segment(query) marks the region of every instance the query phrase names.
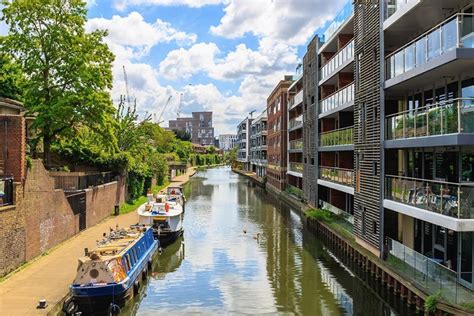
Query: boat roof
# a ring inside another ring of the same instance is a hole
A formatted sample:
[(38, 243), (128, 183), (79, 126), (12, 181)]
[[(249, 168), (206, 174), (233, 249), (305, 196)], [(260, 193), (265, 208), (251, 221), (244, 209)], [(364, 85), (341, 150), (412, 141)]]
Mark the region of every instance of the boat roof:
[(78, 259), (82, 262), (94, 261), (98, 260), (103, 261), (123, 255), (129, 248), (133, 246), (134, 242), (139, 239), (147, 228), (139, 226), (131, 226), (130, 228), (113, 230), (103, 239), (99, 241), (96, 248), (89, 252), (88, 256), (85, 256)]
[(160, 212), (153, 214), (150, 210), (146, 210), (146, 206), (151, 204), (149, 203), (145, 203), (140, 206), (137, 210), (138, 215), (141, 216), (147, 216), (156, 217), (154, 216), (163, 217), (172, 217), (180, 215), (183, 211), (182, 207), (179, 203), (175, 202), (171, 202), (169, 201), (165, 203), (159, 203), (153, 202), (151, 203), (152, 207), (151, 209), (153, 210), (153, 208), (157, 207), (159, 208), (164, 207), (167, 203), (170, 207), (168, 212)]

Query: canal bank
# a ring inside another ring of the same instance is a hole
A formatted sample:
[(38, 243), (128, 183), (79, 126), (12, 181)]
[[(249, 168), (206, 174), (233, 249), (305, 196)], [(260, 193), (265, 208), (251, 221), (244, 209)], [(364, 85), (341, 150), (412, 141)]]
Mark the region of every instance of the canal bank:
[[(46, 254), (29, 263), (23, 268), (11, 274), (0, 283), (0, 309), (3, 315), (56, 315), (62, 309), (62, 302), (69, 292), (69, 285), (75, 276), (78, 258), (84, 254), (84, 248), (93, 249), (104, 232), (108, 232), (110, 227), (125, 227), (137, 223), (138, 219), (136, 211), (117, 216), (112, 216), (97, 225), (86, 230), (74, 237), (64, 242)], [(195, 172), (195, 168), (189, 168), (185, 174), (177, 177), (168, 185), (172, 186), (185, 184)], [(45, 299), (48, 306), (44, 309), (36, 309), (39, 299)]]
[[(396, 271), (383, 260), (356, 242), (354, 236), (343, 227), (336, 223), (314, 218), (308, 215), (308, 211), (312, 208), (300, 200), (284, 191), (280, 192), (267, 185), (264, 189), (282, 201), (289, 204), (303, 215), (309, 228), (315, 233), (323, 239), (324, 243), (333, 249), (338, 253), (342, 260), (349, 260), (356, 264), (359, 268), (370, 276), (374, 281), (379, 283), (396, 296), (405, 304), (409, 306), (413, 306), (419, 311), (424, 311), (426, 300), (431, 301), (430, 305), (436, 307), (436, 314), (448, 313), (455, 315), (474, 315), (474, 310), (442, 300), (435, 294), (429, 294), (412, 280), (400, 274)], [(245, 177), (254, 183), (260, 183), (259, 179), (252, 173), (243, 172), (239, 170), (233, 170), (233, 172)], [(468, 297), (465, 301), (469, 302)], [(469, 295), (467, 291), (465, 295)]]

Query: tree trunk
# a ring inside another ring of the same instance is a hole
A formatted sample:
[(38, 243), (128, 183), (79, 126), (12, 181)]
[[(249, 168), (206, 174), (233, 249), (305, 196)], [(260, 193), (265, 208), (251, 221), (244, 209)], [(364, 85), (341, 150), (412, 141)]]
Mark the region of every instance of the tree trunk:
[(50, 168), (51, 160), (51, 140), (53, 139), (49, 136), (43, 136), (43, 148), (44, 146), (43, 153), (43, 160), (45, 167), (49, 169)]

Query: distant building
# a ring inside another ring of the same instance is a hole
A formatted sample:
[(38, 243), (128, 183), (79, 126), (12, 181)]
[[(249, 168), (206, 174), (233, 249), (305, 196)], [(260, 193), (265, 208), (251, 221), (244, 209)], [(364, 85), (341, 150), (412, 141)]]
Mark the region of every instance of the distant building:
[(257, 118), (253, 120), (250, 130), (250, 156), (251, 170), (259, 177), (266, 177), (267, 157), (267, 114), (265, 109)]
[(218, 149), (220, 148), (220, 142), (218, 137), (214, 137), (214, 147)]
[(271, 186), (274, 190), (280, 191), (285, 189), (286, 182), (287, 162), (287, 119), (288, 115), (287, 106), (287, 93), (288, 89), (293, 82), (293, 76), (289, 75), (279, 82), (270, 95), (267, 100), (268, 134), (267, 138), (268, 142), (267, 149), (268, 160), (267, 171), (267, 184)]
[(236, 145), (237, 139), (237, 135), (235, 134), (222, 134), (218, 136), (219, 140), (219, 148), (224, 150), (225, 151), (230, 151)]
[(237, 154), (237, 161), (242, 165), (242, 169), (248, 171), (251, 169), (250, 162), (250, 127), (253, 120), (254, 119), (246, 117), (237, 127), (237, 145), (238, 149)]
[(212, 125), (212, 112), (192, 112), (192, 117), (180, 118), (175, 119), (177, 120), (169, 120), (169, 130), (178, 130), (185, 131), (191, 135), (191, 139), (192, 143), (202, 145), (214, 145), (214, 129)]

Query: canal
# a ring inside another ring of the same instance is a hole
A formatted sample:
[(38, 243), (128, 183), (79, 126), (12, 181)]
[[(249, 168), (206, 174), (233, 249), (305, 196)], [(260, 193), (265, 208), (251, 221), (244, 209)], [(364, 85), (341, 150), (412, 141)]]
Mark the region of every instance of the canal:
[(306, 228), (298, 213), (261, 189), (251, 185), (248, 180), (231, 172), (229, 168), (221, 167), (199, 172), (184, 186), (187, 199), (184, 227), (186, 232), (182, 238), (165, 249), (155, 260), (152, 275), (138, 297), (125, 308), (122, 314), (151, 315), (160, 313), (177, 314), (271, 314), (275, 313), (313, 315), (388, 315), (411, 314), (382, 288), (364, 281), (352, 270), (346, 266)]

